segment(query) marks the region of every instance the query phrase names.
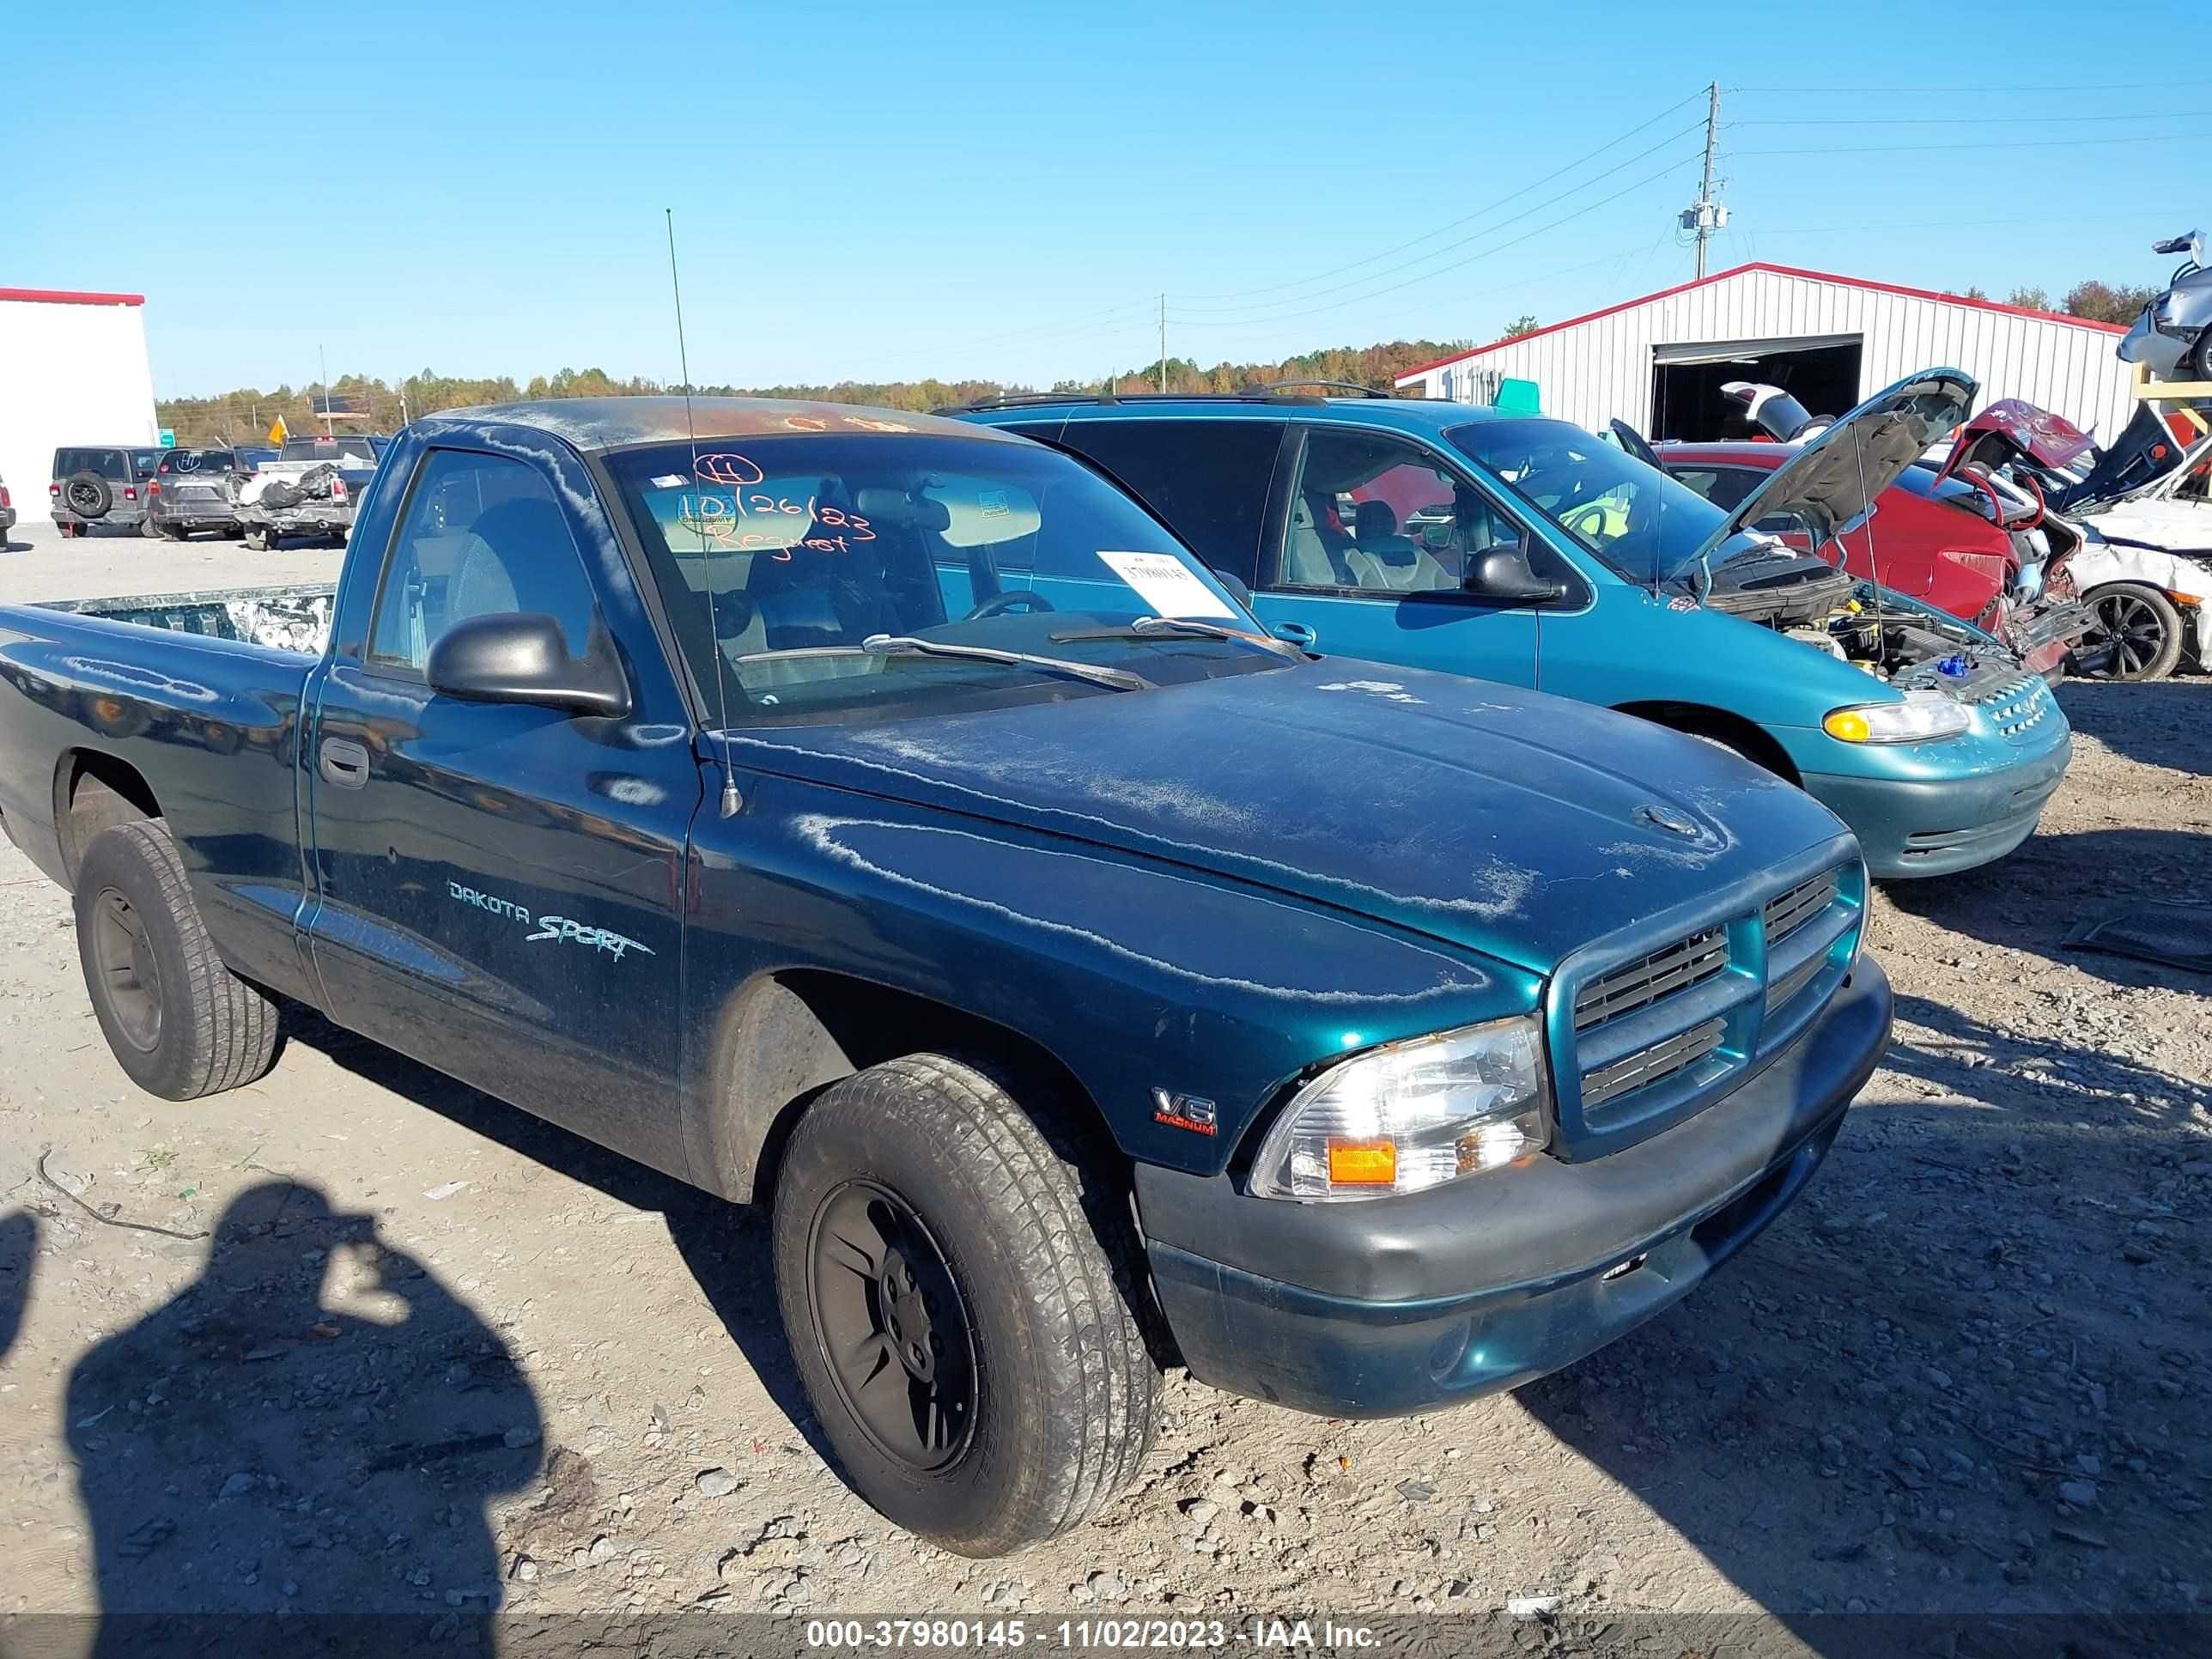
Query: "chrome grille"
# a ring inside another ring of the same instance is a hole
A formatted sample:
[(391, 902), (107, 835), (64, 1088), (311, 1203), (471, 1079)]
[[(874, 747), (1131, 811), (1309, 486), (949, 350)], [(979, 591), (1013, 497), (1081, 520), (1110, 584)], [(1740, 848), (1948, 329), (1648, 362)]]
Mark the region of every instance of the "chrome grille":
[(1582, 1081), (1583, 1102), (1586, 1110), (1686, 1068), (1714, 1052), (1723, 1042), (1727, 1023), (1715, 1018), (1594, 1073), (1586, 1073)]
[(1730, 961), (1726, 930), (1717, 927), (1686, 939), (1595, 980), (1578, 990), (1574, 1005), (1574, 1026), (1578, 1034), (1698, 984), (1726, 970)]
[(1767, 902), (1763, 915), (1768, 945), (1785, 938), (1823, 911), (1836, 897), (1838, 881), (1838, 872), (1829, 871)]

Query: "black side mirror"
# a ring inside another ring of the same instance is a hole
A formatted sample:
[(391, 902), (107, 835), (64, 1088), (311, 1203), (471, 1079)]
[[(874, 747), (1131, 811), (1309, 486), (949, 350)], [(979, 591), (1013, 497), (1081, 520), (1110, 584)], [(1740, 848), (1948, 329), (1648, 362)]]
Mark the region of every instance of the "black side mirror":
[(1469, 554), (1462, 582), (1462, 591), (1485, 603), (1508, 608), (1556, 604), (1565, 598), (1568, 592), (1565, 585), (1539, 578), (1529, 565), (1525, 551), (1516, 546), (1496, 547)]
[(1253, 603), (1253, 596), (1248, 585), (1238, 576), (1224, 569), (1214, 568), (1212, 572), (1218, 581), (1248, 611)]
[(431, 646), (425, 674), (434, 691), (469, 701), (520, 703), (562, 710), (576, 714), (619, 719), (631, 713), (631, 694), (604, 623), (595, 617), (586, 656), (571, 659), (562, 629), (555, 617), (542, 613), (507, 612), (470, 617), (452, 626)]

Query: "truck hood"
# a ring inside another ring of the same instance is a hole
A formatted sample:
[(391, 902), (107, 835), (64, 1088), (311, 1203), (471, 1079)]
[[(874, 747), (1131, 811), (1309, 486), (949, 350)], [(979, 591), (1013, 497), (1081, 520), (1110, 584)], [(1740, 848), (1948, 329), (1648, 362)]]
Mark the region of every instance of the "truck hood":
[(1723, 544), (1765, 519), (1793, 514), (1808, 523), (1818, 546), (1855, 526), (1875, 501), (1929, 447), (1949, 437), (1963, 422), (1979, 387), (1975, 379), (1955, 368), (1928, 368), (1881, 392), (1818, 433), (1741, 501), (1686, 562), (1710, 561)]
[(1813, 799), (1721, 747), (1583, 704), (1461, 677), (1330, 659), (1145, 692), (1107, 695), (868, 726), (733, 732), (737, 765), (1203, 869), (1314, 902), (1375, 917), (1542, 975), (1590, 940), (1847, 832)]

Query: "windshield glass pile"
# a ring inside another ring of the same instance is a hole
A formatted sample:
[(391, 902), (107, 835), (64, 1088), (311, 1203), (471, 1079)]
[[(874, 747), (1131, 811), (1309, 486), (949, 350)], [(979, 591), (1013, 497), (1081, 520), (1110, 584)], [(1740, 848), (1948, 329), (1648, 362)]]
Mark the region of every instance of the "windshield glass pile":
[(732, 723), (873, 719), (1054, 696), (1086, 696), (1279, 666), (1286, 660), (1248, 611), (1140, 506), (1058, 451), (999, 439), (866, 430), (699, 441), (623, 451), (607, 458), (708, 708), (726, 690)]
[(1570, 422), (1540, 418), (1474, 422), (1452, 429), (1445, 437), (1623, 579), (1647, 586), (1672, 576), (1725, 521), (1727, 514), (1682, 483)]

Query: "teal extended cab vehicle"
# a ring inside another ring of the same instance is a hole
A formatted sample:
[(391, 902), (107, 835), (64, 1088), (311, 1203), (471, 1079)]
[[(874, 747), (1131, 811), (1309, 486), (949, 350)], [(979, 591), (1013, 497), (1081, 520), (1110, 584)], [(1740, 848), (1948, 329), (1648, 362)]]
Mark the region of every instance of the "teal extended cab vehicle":
[(1516, 1385), (1575, 1360), (1684, 1297), (1806, 1188), (1887, 1043), (1892, 997), (1862, 942), (1866, 879), (1850, 835), (1817, 802), (1728, 752), (1593, 707), (1458, 678), (1319, 660), (1277, 641), (1140, 505), (1064, 453), (970, 425), (842, 406), (635, 398), (455, 411), (415, 422), (382, 458), (335, 586), (0, 609), (0, 825), (36, 866), (70, 889), (89, 1000), (122, 1073), (177, 1100), (248, 1085), (272, 1065), (286, 1000), (721, 1197), (771, 1206), (775, 1280), (797, 1369), (841, 1468), (894, 1521), (972, 1554), (1003, 1551), (1076, 1526), (1135, 1476), (1156, 1424), (1156, 1354), (1222, 1388), (1331, 1415), (1411, 1412)]
[(1959, 370), (1934, 369), (1891, 387), (1840, 420), (1730, 513), (1570, 422), (1436, 401), (1317, 396), (1292, 386), (1231, 398), (1021, 398), (977, 407), (965, 417), (1034, 436), (1088, 458), (1144, 499), (1212, 565), (1251, 589), (1255, 612), (1279, 634), (1333, 655), (1468, 674), (1601, 704), (1721, 743), (1803, 787), (1850, 823), (1876, 878), (1932, 877), (1999, 858), (2028, 836), (2068, 765), (2071, 734), (2051, 690), (1993, 637), (1926, 605), (1863, 582), (1750, 526), (1790, 525), (1820, 549), (1841, 534), (1881, 534), (1865, 508), (1915, 459), (1966, 418), (1977, 386)]

